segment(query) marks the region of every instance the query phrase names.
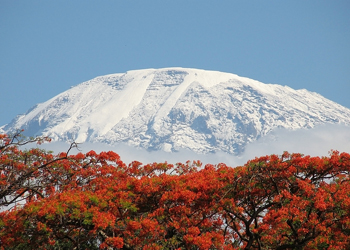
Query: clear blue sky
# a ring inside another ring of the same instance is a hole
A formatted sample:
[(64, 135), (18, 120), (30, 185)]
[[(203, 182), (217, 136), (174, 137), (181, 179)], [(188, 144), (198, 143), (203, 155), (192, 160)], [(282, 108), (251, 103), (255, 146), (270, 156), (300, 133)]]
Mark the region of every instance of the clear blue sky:
[(58, 1), (26, 1), (0, 0), (0, 80), (1, 88), (0, 125), (4, 125), (17, 115), (25, 112), (37, 103), (43, 102), (75, 85), (100, 75), (123, 72), (135, 69), (173, 67), (187, 67), (228, 72), (255, 79), (267, 83), (286, 85), (296, 89), (304, 88), (318, 93), (350, 109), (350, 1), (324, 0), (305, 1), (297, 0), (250, 1), (244, 0), (202, 1), (186, 0), (169, 1), (161, 0), (118, 1), (114, 0), (94, 1), (90, 0)]

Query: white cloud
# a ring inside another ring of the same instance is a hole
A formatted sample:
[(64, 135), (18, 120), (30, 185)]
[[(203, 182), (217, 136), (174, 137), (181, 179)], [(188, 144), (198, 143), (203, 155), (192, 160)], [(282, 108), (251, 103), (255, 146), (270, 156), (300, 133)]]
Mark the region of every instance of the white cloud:
[(283, 151), (287, 151), (291, 153), (303, 153), (304, 155), (319, 156), (327, 156), (330, 150), (337, 150), (343, 152), (350, 152), (350, 126), (335, 124), (329, 124), (316, 127), (312, 129), (286, 130), (279, 129), (274, 131), (268, 135), (247, 146), (245, 152), (245, 156), (252, 157), (260, 155), (279, 154), (283, 153)]
[[(318, 156), (327, 156), (330, 150), (337, 150), (341, 152), (350, 152), (350, 126), (329, 124), (309, 129), (290, 130), (280, 129), (274, 131), (268, 135), (246, 146), (245, 152), (240, 156), (234, 156), (221, 152), (214, 154), (197, 154), (187, 150), (183, 150), (176, 153), (171, 153), (160, 151), (154, 151), (150, 152), (143, 149), (139, 149), (123, 144), (119, 144), (115, 146), (111, 146), (100, 143), (84, 143), (79, 145), (79, 149), (83, 152), (87, 152), (93, 150), (97, 152), (113, 150), (120, 155), (122, 160), (127, 164), (135, 160), (139, 161), (145, 164), (155, 162), (166, 162), (170, 163), (185, 162), (188, 160), (200, 160), (205, 164), (209, 163), (216, 164), (222, 162), (230, 166), (235, 166), (242, 165), (251, 159), (261, 156), (273, 154), (281, 154), (285, 151), (292, 153), (301, 153), (305, 155)], [(56, 153), (69, 149), (69, 143), (57, 142), (48, 143), (43, 147)], [(77, 149), (73, 149), (70, 153), (75, 154), (79, 152)]]

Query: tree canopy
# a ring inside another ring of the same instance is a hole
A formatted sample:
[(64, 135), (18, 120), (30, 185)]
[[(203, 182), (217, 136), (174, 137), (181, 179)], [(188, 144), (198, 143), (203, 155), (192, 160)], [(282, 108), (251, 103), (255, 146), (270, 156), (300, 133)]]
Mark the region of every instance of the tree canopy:
[(202, 166), (200, 161), (174, 164), (158, 163), (144, 165), (136, 161), (126, 166), (116, 152), (94, 152), (70, 154), (70, 150), (56, 155), (41, 149), (20, 150), (19, 146), (31, 142), (41, 143), (49, 138), (21, 139), (19, 133), (11, 136), (0, 134), (0, 249), (208, 249), (350, 249), (350, 154), (334, 151), (327, 157), (313, 157), (286, 153), (256, 158), (239, 167), (230, 167), (223, 164)]

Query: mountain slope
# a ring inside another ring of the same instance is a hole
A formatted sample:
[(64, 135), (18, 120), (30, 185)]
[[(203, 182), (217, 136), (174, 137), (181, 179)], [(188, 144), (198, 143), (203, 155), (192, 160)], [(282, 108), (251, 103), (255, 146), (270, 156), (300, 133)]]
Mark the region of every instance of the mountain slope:
[(214, 152), (219, 150), (233, 154), (240, 154), (247, 143), (251, 142), (277, 128), (297, 129), (302, 128), (311, 128), (318, 124), (331, 123), (341, 123), (350, 125), (350, 110), (327, 99), (318, 94), (304, 90), (295, 90), (285, 86), (266, 84), (232, 74), (213, 71), (179, 68), (166, 68), (129, 71), (125, 73), (102, 76), (80, 84), (43, 103), (37, 105), (2, 128), (6, 133), (22, 127), (28, 135), (47, 135), (56, 140), (74, 140), (78, 142), (104, 142), (110, 144), (121, 142), (151, 150), (175, 151), (184, 148), (203, 153)]

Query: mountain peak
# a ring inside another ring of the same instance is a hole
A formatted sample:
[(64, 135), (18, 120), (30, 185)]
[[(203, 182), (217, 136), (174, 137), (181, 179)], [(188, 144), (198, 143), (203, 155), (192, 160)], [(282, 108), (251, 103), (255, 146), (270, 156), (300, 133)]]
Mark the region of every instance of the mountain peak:
[(64, 140), (73, 139), (77, 142), (103, 142), (111, 144), (121, 142), (151, 150), (177, 151), (183, 148), (189, 149), (202, 153), (214, 152), (219, 150), (233, 154), (240, 154), (247, 143), (251, 142), (277, 128), (296, 129), (313, 127), (318, 124), (331, 123), (339, 123), (350, 124), (350, 110), (327, 99), (318, 94), (304, 90), (295, 90), (289, 87), (275, 84), (265, 84), (258, 81), (228, 73), (196, 69), (174, 68), (134, 70), (123, 73), (100, 76), (76, 86), (34, 107), (24, 115), (19, 116), (9, 124), (3, 127), (6, 133), (22, 127), (28, 135), (47, 135), (56, 140)]

